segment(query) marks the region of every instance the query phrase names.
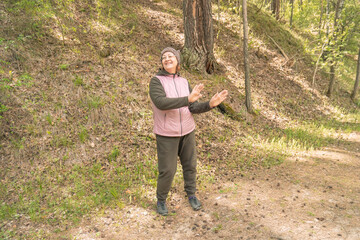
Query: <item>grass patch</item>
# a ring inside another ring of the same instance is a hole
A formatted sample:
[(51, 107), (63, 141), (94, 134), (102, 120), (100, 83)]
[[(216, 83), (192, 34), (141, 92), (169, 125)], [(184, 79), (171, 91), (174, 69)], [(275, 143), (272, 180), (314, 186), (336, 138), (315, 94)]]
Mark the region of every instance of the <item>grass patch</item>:
[(280, 131), (271, 133), (265, 138), (259, 135), (253, 137), (249, 136), (241, 140), (239, 144), (244, 146), (243, 147), (248, 150), (252, 150), (247, 155), (246, 167), (250, 167), (255, 164), (260, 164), (265, 167), (269, 167), (280, 164), (291, 154), (296, 151), (303, 151), (317, 149), (328, 145), (337, 141), (335, 129), (327, 128), (323, 123), (322, 125), (314, 123), (302, 123), (304, 124), (294, 127), (290, 127)]
[(73, 81), (75, 86), (83, 86), (84, 85), (84, 81), (83, 80), (80, 76), (76, 75)]
[(356, 132), (360, 132), (360, 113), (353, 113), (352, 114), (348, 114), (345, 118), (341, 119), (321, 120), (315, 124), (320, 128), (327, 129), (330, 131), (342, 131), (347, 133)]
[[(28, 176), (28, 180), (22, 180), (15, 178), (5, 178), (6, 180), (0, 182), (1, 203), (0, 208), (0, 221), (4, 222), (22, 218), (29, 219), (33, 222), (47, 224), (51, 226), (62, 226), (65, 231), (65, 227), (79, 222), (81, 217), (95, 210), (104, 207), (123, 207), (130, 202), (135, 202), (140, 204), (146, 193), (143, 189), (147, 186), (154, 187), (153, 181), (157, 176), (157, 166), (152, 159), (147, 159), (132, 166), (128, 166), (122, 161), (112, 161), (110, 165), (98, 162), (88, 165), (75, 165), (71, 167), (66, 167), (58, 161), (54, 161), (52, 165), (41, 170), (37, 169)], [(4, 228), (1, 234), (8, 236), (13, 235)]]
[(96, 109), (102, 107), (105, 103), (103, 99), (102, 100), (100, 96), (88, 96), (83, 103), (89, 110), (94, 109)]
[(284, 130), (285, 138), (286, 139), (284, 139), (287, 144), (287, 146), (293, 149), (297, 149), (295, 148), (307, 150), (315, 149), (328, 145), (333, 139), (330, 137), (325, 137), (323, 131), (320, 130), (322, 129), (313, 129), (309, 131), (309, 130), (301, 128), (288, 128)]
[(81, 125), (79, 134), (79, 138), (81, 142), (81, 143), (85, 143), (86, 141), (87, 139), (88, 141), (89, 135), (89, 134), (87, 130), (83, 125), (82, 127)]
[(62, 135), (53, 135), (52, 141), (51, 141), (50, 145), (57, 148), (64, 147), (69, 147), (75, 144), (74, 143), (68, 136)]

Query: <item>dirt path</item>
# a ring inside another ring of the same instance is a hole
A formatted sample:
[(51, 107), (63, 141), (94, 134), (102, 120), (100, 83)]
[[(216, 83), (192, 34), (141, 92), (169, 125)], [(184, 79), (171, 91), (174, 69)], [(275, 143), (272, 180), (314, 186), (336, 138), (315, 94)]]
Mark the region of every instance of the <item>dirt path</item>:
[(233, 182), (228, 182), (217, 185), (211, 191), (198, 193), (203, 205), (203, 210), (196, 212), (192, 211), (184, 197), (177, 194), (172, 194), (169, 208), (176, 212), (168, 217), (162, 217), (156, 214), (154, 207), (145, 208), (133, 207), (127, 207), (120, 211), (106, 211), (100, 217), (84, 220), (80, 228), (73, 229), (72, 234), (76, 239), (225, 239), (339, 239), (360, 240), (360, 133), (352, 133), (347, 136), (345, 141), (341, 145), (310, 152), (299, 153), (289, 159), (282, 165), (265, 170), (255, 171)]

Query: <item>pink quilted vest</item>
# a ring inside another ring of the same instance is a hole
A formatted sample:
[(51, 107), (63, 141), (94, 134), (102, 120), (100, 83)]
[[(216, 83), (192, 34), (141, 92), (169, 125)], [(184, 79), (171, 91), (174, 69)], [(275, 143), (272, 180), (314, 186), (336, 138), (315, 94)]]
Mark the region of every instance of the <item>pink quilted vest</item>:
[[(154, 133), (162, 136), (177, 137), (183, 136), (192, 132), (195, 128), (195, 123), (192, 115), (187, 106), (175, 109), (165, 110), (160, 110), (152, 103), (153, 110), (154, 124)], [(166, 97), (171, 98), (185, 97), (190, 94), (189, 90), (188, 81), (185, 79), (176, 75), (175, 78), (171, 75), (166, 76), (156, 76), (160, 81), (166, 93)]]

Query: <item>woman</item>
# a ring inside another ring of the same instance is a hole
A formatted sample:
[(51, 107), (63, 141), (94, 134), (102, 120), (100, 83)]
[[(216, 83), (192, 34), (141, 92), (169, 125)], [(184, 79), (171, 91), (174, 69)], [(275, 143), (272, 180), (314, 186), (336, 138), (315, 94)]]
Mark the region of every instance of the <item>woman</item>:
[(179, 75), (180, 65), (180, 53), (173, 48), (167, 47), (161, 53), (161, 59), (162, 67), (159, 71), (156, 76), (151, 79), (149, 87), (149, 92), (153, 108), (154, 126), (154, 132), (156, 136), (159, 174), (157, 184), (157, 210), (160, 215), (168, 215), (168, 210), (166, 204), (166, 199), (176, 172), (178, 155), (183, 169), (184, 185), (191, 207), (195, 210), (201, 209), (201, 202), (195, 197), (196, 189), (196, 162), (195, 133), (194, 135), (195, 124), (192, 113), (201, 113), (206, 112), (219, 105), (222, 101), (226, 99), (228, 92), (225, 90), (214, 95), (210, 101), (201, 103), (197, 102), (205, 85), (199, 84), (191, 90), (188, 81)]

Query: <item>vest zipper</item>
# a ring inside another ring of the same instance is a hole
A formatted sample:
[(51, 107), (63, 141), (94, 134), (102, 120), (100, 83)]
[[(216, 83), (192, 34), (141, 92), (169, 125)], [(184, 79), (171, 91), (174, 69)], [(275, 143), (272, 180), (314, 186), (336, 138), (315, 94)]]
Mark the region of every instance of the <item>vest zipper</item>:
[[(180, 124), (181, 135), (182, 137), (182, 126), (181, 111), (179, 107)], [(176, 92), (178, 97), (179, 97), (179, 95), (178, 91), (176, 87), (175, 80), (174, 81), (175, 77), (176, 74), (174, 74), (173, 77), (173, 81)]]
[(166, 122), (166, 114), (165, 112), (164, 119), (164, 128), (165, 130)]

